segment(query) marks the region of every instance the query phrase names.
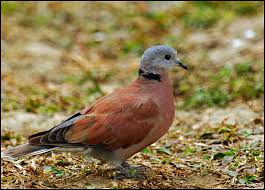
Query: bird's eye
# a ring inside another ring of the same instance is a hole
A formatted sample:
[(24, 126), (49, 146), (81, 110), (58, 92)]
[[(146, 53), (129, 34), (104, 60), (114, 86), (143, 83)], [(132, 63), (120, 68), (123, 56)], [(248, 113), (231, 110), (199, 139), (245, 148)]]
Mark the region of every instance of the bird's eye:
[(168, 60), (170, 60), (171, 56), (167, 54), (166, 56), (165, 54), (165, 59)]

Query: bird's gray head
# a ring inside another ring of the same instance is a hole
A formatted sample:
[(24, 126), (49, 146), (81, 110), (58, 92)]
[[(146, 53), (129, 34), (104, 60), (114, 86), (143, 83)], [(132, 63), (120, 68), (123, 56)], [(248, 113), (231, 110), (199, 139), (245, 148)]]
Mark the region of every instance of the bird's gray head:
[(153, 46), (146, 50), (143, 55), (141, 59), (141, 63), (140, 68), (141, 69), (148, 72), (155, 73), (159, 73), (163, 70), (165, 70), (167, 71), (172, 69), (176, 65), (181, 67), (185, 69), (187, 69), (187, 66), (186, 66), (180, 62), (179, 57), (178, 59), (176, 50), (168, 46), (164, 45), (156, 45), (158, 46)]

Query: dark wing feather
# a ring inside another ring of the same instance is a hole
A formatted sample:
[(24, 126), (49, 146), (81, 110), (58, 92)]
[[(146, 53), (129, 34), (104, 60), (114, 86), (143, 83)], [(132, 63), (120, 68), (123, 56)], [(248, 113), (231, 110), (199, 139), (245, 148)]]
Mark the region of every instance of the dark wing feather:
[(32, 144), (51, 145), (62, 146), (74, 145), (97, 146), (112, 150), (116, 149), (120, 147), (125, 147), (138, 142), (142, 140), (156, 123), (158, 119), (159, 111), (158, 106), (150, 99), (146, 97), (141, 97), (133, 95), (123, 94), (119, 94), (114, 96), (105, 97), (89, 108), (75, 114), (57, 126), (48, 131), (38, 133), (29, 137), (29, 143)]
[[(78, 112), (60, 124), (47, 131), (40, 132), (32, 135), (28, 138), (30, 144), (50, 144), (54, 142), (65, 142), (65, 139), (62, 137), (64, 136), (59, 136), (58, 134), (62, 129), (63, 131), (68, 128), (67, 127), (71, 126), (74, 122), (80, 119), (83, 115), (79, 112)], [(57, 138), (57, 134), (58, 136), (58, 141)]]

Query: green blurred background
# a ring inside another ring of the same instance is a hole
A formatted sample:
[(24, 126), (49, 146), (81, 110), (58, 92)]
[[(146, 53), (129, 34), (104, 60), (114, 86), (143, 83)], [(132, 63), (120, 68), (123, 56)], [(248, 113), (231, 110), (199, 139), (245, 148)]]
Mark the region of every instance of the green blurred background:
[(177, 109), (191, 109), (242, 103), (246, 103), (250, 100), (263, 98), (264, 84), (264, 2), (199, 2), (53, 2), (1, 2), (1, 111), (6, 112), (16, 110), (46, 114), (52, 114), (56, 112), (72, 113), (102, 96), (111, 92), (119, 87), (129, 84), (136, 76), (140, 58), (144, 50), (152, 45), (165, 44), (176, 48), (182, 61), (191, 69), (187, 72), (178, 69), (174, 70), (171, 76), (173, 80)]

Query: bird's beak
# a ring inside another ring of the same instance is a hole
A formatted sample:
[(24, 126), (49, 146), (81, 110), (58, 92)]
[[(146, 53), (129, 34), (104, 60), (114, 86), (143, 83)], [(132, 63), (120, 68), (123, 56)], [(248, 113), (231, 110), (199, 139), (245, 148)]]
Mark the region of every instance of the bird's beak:
[(177, 66), (179, 66), (187, 70), (188, 70), (188, 67), (180, 61), (178, 59), (176, 62)]

